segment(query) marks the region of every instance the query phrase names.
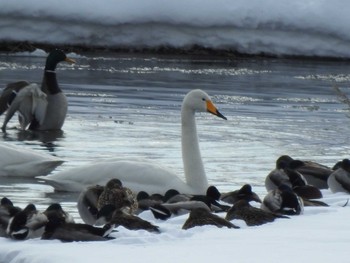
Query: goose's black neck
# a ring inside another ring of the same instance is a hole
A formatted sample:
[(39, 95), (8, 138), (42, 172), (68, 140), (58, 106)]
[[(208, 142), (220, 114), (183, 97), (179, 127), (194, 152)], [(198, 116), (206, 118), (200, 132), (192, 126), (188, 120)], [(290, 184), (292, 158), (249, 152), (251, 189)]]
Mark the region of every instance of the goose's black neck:
[(41, 88), (43, 92), (44, 92), (47, 94), (56, 94), (62, 92), (58, 84), (55, 71), (47, 71), (45, 70)]
[(56, 49), (49, 54), (46, 60), (45, 68), (44, 71), (44, 75), (41, 89), (47, 94), (56, 94), (62, 92), (62, 91), (59, 87), (56, 76), (56, 72), (55, 71), (58, 63), (65, 60), (66, 56), (63, 51)]

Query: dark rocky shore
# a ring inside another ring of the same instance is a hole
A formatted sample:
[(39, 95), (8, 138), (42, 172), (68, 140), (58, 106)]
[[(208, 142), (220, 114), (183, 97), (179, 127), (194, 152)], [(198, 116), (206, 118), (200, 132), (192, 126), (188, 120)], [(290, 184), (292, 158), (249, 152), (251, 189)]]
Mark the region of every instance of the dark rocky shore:
[(267, 54), (266, 53), (252, 54), (241, 53), (235, 50), (227, 49), (216, 49), (195, 45), (184, 48), (177, 48), (169, 46), (163, 46), (151, 48), (152, 47), (122, 47), (100, 46), (72, 45), (53, 44), (29, 42), (30, 41), (18, 42), (14, 42), (0, 41), (0, 53), (32, 52), (37, 49), (41, 49), (48, 52), (55, 48), (61, 49), (68, 53), (70, 52), (74, 52), (79, 54), (87, 52), (91, 53), (95, 52), (102, 53), (104, 52), (109, 53), (123, 54), (146, 55), (173, 56), (183, 56), (193, 58), (222, 58), (226, 59), (249, 58), (277, 58), (300, 59), (325, 60), (350, 60), (344, 58), (322, 57), (296, 56)]
[[(141, 47), (139, 48), (99, 46), (71, 45), (57, 45), (42, 43), (35, 43), (26, 41), (24, 42), (0, 42), (0, 52), (5, 53), (25, 52), (26, 51), (31, 52), (37, 49), (41, 49), (47, 52), (55, 48), (59, 48), (67, 52), (73, 52), (77, 53), (88, 52), (131, 53), (140, 54), (158, 54), (163, 55), (167, 54), (174, 55), (193, 55), (198, 56), (202, 55), (209, 56), (235, 57), (244, 56), (257, 56), (255, 55), (241, 54), (235, 51), (231, 50), (220, 50), (202, 47), (200, 46), (193, 46), (186, 48), (178, 48), (168, 47), (164, 46), (155, 48), (145, 48)], [(262, 56), (266, 56), (265, 54), (261, 54)]]

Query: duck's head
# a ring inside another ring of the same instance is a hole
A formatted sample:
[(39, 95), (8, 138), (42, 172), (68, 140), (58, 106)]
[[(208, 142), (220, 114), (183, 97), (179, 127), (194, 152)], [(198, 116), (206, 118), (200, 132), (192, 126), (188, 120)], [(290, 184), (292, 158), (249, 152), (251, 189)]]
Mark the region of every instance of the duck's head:
[(63, 51), (59, 49), (54, 49), (56, 50), (51, 51), (48, 56), (46, 61), (45, 70), (55, 70), (58, 63), (65, 61), (66, 62), (71, 64), (75, 63), (75, 60), (72, 59), (66, 56), (66, 55)]
[(219, 117), (224, 119), (227, 120), (227, 118), (220, 113), (216, 107), (207, 93), (199, 89), (197, 89), (189, 92), (185, 97), (182, 106), (182, 108), (190, 109), (194, 112), (208, 112)]

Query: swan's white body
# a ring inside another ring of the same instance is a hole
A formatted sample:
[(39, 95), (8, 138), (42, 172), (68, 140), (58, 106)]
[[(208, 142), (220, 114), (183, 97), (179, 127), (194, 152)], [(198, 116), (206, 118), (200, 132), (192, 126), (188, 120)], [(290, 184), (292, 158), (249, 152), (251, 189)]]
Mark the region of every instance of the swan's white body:
[(195, 111), (209, 112), (225, 119), (217, 110), (206, 93), (200, 90), (193, 90), (186, 95), (184, 99), (181, 112), (182, 126), (182, 149), (184, 169), (186, 183), (182, 180), (173, 172), (156, 164), (153, 164), (147, 161), (134, 161), (118, 160), (114, 159), (75, 168), (44, 177), (39, 177), (52, 186), (57, 190), (66, 191), (81, 191), (91, 185), (99, 184), (103, 185), (112, 178), (119, 178), (125, 186), (131, 189), (135, 192), (144, 191), (151, 193), (159, 193), (163, 194), (168, 190), (172, 188), (177, 190), (182, 193), (197, 194), (205, 194), (208, 187), (208, 183), (200, 153), (196, 129), (195, 116)]
[(64, 162), (60, 159), (52, 156), (48, 154), (41, 153), (28, 149), (12, 145), (5, 143), (0, 143), (0, 176), (34, 177), (40, 175), (46, 175), (55, 169), (55, 168)]

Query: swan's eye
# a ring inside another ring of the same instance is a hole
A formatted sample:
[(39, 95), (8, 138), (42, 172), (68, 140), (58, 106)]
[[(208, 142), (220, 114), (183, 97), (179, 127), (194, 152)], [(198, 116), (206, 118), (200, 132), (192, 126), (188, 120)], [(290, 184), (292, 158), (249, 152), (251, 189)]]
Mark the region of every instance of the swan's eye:
[(206, 99), (204, 98), (202, 98), (202, 101), (206, 101)]

